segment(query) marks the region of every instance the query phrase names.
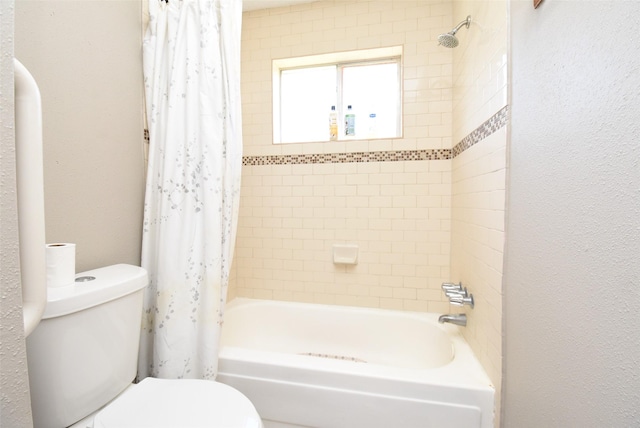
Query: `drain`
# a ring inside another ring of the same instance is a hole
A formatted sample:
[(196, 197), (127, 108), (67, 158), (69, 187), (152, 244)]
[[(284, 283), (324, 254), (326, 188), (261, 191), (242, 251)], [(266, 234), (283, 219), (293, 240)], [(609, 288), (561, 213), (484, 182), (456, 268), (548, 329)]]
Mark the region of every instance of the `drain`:
[(315, 357), (330, 359), (341, 360), (362, 363), (366, 363), (368, 362), (364, 360), (356, 357), (337, 355), (331, 354), (315, 353), (310, 352), (306, 353), (299, 353), (298, 355), (310, 356)]

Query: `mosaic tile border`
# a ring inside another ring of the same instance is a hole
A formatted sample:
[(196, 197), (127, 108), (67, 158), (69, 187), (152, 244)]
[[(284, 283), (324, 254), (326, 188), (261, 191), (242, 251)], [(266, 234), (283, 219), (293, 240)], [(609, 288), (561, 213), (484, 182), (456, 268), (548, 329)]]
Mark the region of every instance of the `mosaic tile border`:
[(307, 164), (350, 163), (383, 162), (427, 160), (442, 160), (451, 159), (451, 149), (437, 149), (435, 150), (417, 150), (395, 151), (365, 152), (314, 154), (278, 155), (250, 156), (243, 157), (243, 166), (272, 165)]
[(507, 124), (508, 120), (508, 105), (504, 107), (489, 119), (465, 137), (457, 144), (452, 148), (452, 158), (454, 158), (477, 143), (486, 138)]

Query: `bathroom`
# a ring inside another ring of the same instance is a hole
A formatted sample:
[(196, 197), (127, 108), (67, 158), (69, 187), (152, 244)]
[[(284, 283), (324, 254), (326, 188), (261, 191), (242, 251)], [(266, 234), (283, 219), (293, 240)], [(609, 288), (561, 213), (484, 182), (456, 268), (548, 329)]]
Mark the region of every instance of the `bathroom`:
[[(624, 46), (617, 45), (613, 29), (634, 27), (634, 1), (617, 8), (605, 2), (582, 8), (578, 3), (545, 1), (535, 10), (530, 1), (453, 2), (397, 1), (328, 1), (245, 13), (243, 25), (243, 95), (244, 147), (243, 196), (230, 298), (236, 296), (447, 313), (452, 311), (438, 288), (442, 281), (461, 280), (477, 297), (464, 335), (503, 398), (498, 409), (503, 426), (589, 425), (599, 420), (614, 426), (633, 426), (632, 404), (640, 388), (633, 376), (620, 379), (633, 360), (631, 352), (637, 345), (638, 320), (630, 311), (638, 300), (638, 265), (629, 254), (637, 254), (637, 150), (624, 138), (638, 130), (632, 119), (639, 109), (627, 95), (637, 95), (637, 60), (627, 55), (630, 46), (637, 50), (639, 37), (632, 33)], [(120, 262), (139, 263), (144, 164), (141, 68), (142, 4), (134, 1), (24, 2), (16, 2), (14, 51), (39, 79), (45, 108), (45, 168), (48, 241), (71, 240), (78, 244), (78, 270)], [(278, 146), (270, 145), (270, 94), (264, 84), (271, 72), (260, 67), (274, 58), (383, 46), (404, 44), (404, 138), (343, 143)], [(404, 160), (389, 162), (261, 165), (265, 156), (307, 154), (450, 149), (478, 129), (484, 138), (452, 159)], [(335, 269), (329, 259), (332, 243), (357, 242), (361, 258), (357, 267)], [(470, 14), (475, 24), (458, 34), (462, 44), (454, 50), (438, 47), (435, 39)], [(595, 123), (603, 111), (610, 111), (610, 152), (602, 152), (602, 130)], [(13, 385), (12, 402), (22, 403), (28, 416), (28, 394), (18, 377), (1, 386)], [(617, 378), (604, 400), (588, 386)], [(607, 348), (620, 347), (618, 367), (605, 366)], [(586, 46), (603, 60), (580, 57), (575, 46)], [(2, 19), (3, 43), (15, 24)], [(614, 240), (606, 226), (628, 228)], [(566, 16), (582, 24), (567, 28)], [(15, 248), (11, 233), (2, 242)], [(509, 122), (498, 113), (508, 107)], [(3, 18), (12, 15), (3, 1)], [(369, 227), (357, 233), (364, 217)], [(568, 413), (586, 401), (590, 406)], [(620, 84), (594, 86), (609, 80)], [(311, 235), (295, 235), (303, 228)]]

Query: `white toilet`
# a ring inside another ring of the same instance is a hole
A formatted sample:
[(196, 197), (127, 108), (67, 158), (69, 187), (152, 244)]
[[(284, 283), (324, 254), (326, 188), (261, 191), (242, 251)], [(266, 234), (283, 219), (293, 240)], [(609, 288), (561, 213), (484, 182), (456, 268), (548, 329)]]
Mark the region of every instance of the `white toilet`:
[(221, 383), (203, 380), (172, 380), (148, 378), (137, 384), (132, 384), (137, 368), (143, 290), (148, 282), (147, 272), (140, 267), (120, 264), (78, 274), (75, 285), (48, 289), (48, 301), (44, 315), (39, 325), (27, 339), (27, 351), (32, 407), (35, 428), (91, 427), (98, 428), (186, 428), (191, 427), (236, 428), (261, 428), (261, 420), (252, 403), (238, 391)]

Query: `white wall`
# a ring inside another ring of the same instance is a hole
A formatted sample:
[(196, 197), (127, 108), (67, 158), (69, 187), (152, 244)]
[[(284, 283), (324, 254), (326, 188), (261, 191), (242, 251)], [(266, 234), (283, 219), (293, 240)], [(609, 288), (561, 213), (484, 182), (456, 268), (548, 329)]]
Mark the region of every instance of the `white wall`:
[(0, 118), (0, 171), (0, 329), (0, 427), (32, 427), (25, 345), (22, 320), (15, 185), (15, 153), (13, 124), (13, 84), (12, 61), (15, 46), (16, 55), (29, 69), (39, 83), (43, 99), (46, 225), (48, 241), (67, 240), (79, 243), (77, 269), (82, 270), (117, 262), (137, 263), (139, 259), (144, 167), (143, 160), (141, 45), (141, 3), (136, 1), (20, 1), (15, 4), (10, 0), (2, 0), (0, 4)]
[(24, 334), (22, 316), (20, 279), (18, 253), (18, 230), (15, 185), (15, 164), (13, 84), (13, 1), (0, 1), (0, 124), (0, 214), (0, 289), (0, 427), (32, 427)]
[(547, 427), (631, 427), (640, 424), (640, 371), (638, 367), (640, 344), (640, 138), (640, 2), (546, 1), (535, 11), (529, 1), (511, 1), (512, 85), (512, 107), (504, 309), (505, 343), (504, 426), (508, 428)]
[(31, 72), (39, 85), (43, 103), (44, 168), (45, 187), (46, 242), (75, 242), (77, 246), (76, 268), (80, 271), (116, 263), (139, 264), (140, 257), (144, 179), (143, 95), (141, 46), (142, 2), (105, 0), (22, 0), (16, 3), (15, 30), (15, 54)]

